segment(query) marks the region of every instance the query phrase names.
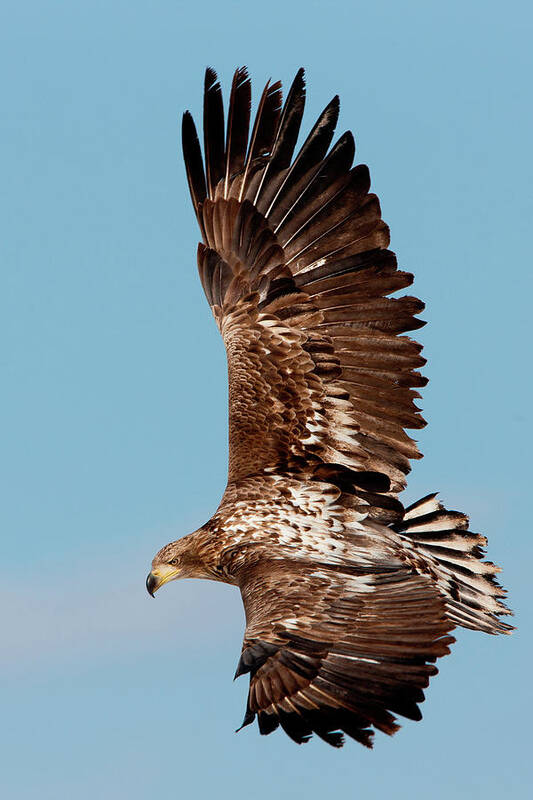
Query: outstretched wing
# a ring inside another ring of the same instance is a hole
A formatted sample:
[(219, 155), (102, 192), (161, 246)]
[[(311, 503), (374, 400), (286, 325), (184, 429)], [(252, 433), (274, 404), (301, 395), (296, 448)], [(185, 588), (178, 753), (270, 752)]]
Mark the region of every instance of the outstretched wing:
[(226, 345), (229, 373), (230, 482), (266, 469), (295, 469), (310, 462), (337, 463), (356, 470), (378, 471), (389, 477), (392, 492), (402, 490), (410, 459), (421, 456), (404, 428), (420, 428), (425, 424), (414, 402), (425, 380), (416, 369), (424, 363), (420, 345), (401, 334), (423, 325), (415, 316), (424, 306), (414, 297), (389, 298), (391, 294), (412, 284), (412, 275), (398, 270), (395, 255), (388, 249), (389, 231), (381, 216), (377, 197), (369, 192), (370, 180), (366, 166), (352, 166), (355, 148), (352, 135), (346, 132), (330, 150), (340, 105), (335, 97), (320, 116), (298, 154), (294, 156), (305, 100), (303, 69), (298, 72), (282, 108), (280, 83), (265, 86), (250, 135), (250, 83), (245, 69), (238, 69), (233, 79), (226, 130), (220, 86), (213, 70), (207, 69), (204, 102), (204, 158), (191, 116), (186, 112), (183, 121), (183, 146), (190, 191), (203, 238), (198, 254), (200, 277)]
[(387, 514), (394, 515), (396, 498), (371, 495), (350, 484), (351, 477), (361, 478), (361, 474), (321, 464), (308, 481), (278, 475), (256, 476), (228, 487), (221, 506), (209, 524), (220, 534), (224, 529), (238, 532), (221, 554), (219, 566), (240, 587), (246, 614), (246, 631), (237, 674), (250, 673), (250, 687), (244, 725), (257, 717), (261, 732), (268, 733), (280, 724), (291, 737), (302, 743), (314, 732), (332, 744), (341, 744), (341, 731), (370, 746), (373, 727), (391, 735), (398, 727), (393, 714), (419, 720), (424, 687), (436, 672), (433, 661), (448, 652), (450, 630), (457, 624), (491, 633), (508, 633), (511, 627), (497, 618), (509, 613), (502, 601), (503, 592), (494, 579), (498, 567), (482, 561), (484, 538), (468, 531), (466, 516), (443, 508), (432, 494), (410, 507), (399, 524), (384, 526)]
[(336, 571), (324, 568), (311, 570), (297, 563), (271, 562), (248, 572), (241, 589), (246, 612), (247, 628), (237, 674), (250, 673), (250, 685), (244, 726), (257, 718), (261, 733), (268, 734), (279, 726), (297, 743), (307, 742), (313, 732), (333, 746), (342, 746), (344, 732), (366, 746), (372, 747), (373, 728), (392, 735), (398, 728), (394, 713), (417, 721), (421, 716), (418, 704), (424, 700), (423, 690), (437, 670), (432, 662), (448, 653), (453, 637), (446, 635), (453, 625), (446, 617), (443, 600), (427, 576), (416, 575), (402, 568), (382, 566), (381, 571)]

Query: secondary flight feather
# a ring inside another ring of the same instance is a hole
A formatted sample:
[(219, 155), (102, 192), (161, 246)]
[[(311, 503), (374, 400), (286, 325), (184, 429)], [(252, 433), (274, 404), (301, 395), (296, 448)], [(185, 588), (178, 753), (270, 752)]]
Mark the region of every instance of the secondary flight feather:
[(146, 586), (152, 595), (165, 582), (184, 577), (209, 578), (239, 587), (247, 616), (244, 641), (236, 675), (248, 674), (250, 682), (244, 725), (256, 720), (264, 735), (280, 727), (296, 742), (305, 743), (314, 733), (333, 746), (342, 746), (345, 734), (370, 747), (375, 729), (392, 735), (398, 728), (396, 715), (420, 720), (420, 705), (437, 659), (449, 652), (456, 625), (495, 634), (512, 630), (500, 617), (510, 613), (502, 601), (503, 591), (494, 578), (498, 568), (484, 559), (485, 537), (470, 532), (466, 515), (445, 509), (433, 493), (405, 509), (400, 498), (412, 460), (421, 456), (407, 430), (425, 426), (416, 403), (426, 382), (418, 370), (425, 363), (420, 345), (406, 334), (425, 324), (417, 316), (424, 306), (415, 296), (389, 297), (412, 284), (412, 274), (399, 270), (366, 165), (353, 166), (355, 147), (352, 133), (345, 133), (331, 146), (340, 108), (337, 96), (328, 104), (295, 156), (305, 102), (304, 71), (299, 70), (283, 104), (280, 83), (266, 84), (250, 133), (251, 85), (243, 67), (233, 77), (226, 122), (220, 85), (213, 69), (205, 71), (203, 155), (193, 119), (187, 111), (183, 119), (183, 150), (190, 192), (202, 239), (197, 250), (200, 279), (226, 347), (229, 379), (229, 463), (227, 488), (215, 516), (198, 530), (164, 547), (154, 558)]

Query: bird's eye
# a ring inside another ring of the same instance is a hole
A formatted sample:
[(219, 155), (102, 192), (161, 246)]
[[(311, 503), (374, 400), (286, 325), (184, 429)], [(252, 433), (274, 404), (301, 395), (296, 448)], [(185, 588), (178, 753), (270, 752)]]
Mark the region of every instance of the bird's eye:
[(179, 564), (179, 558), (174, 558), (169, 561), (170, 564), (175, 566)]

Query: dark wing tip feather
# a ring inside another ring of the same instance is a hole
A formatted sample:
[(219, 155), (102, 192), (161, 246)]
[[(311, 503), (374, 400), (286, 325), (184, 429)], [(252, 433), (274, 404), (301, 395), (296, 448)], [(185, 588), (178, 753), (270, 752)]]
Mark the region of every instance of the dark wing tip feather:
[(249, 74), (247, 66), (244, 65), (240, 67), (237, 67), (235, 71), (235, 75), (239, 83), (239, 84), (249, 79)]
[(300, 128), (305, 102), (305, 74), (304, 69), (300, 67), (289, 90), (282, 112), (270, 164), (282, 169), (289, 165), (295, 148)]
[(226, 154), (225, 177), (224, 196), (227, 197), (231, 179), (243, 169), (247, 150), (251, 107), (251, 85), (247, 68), (243, 66), (236, 69), (233, 78), (228, 113), (226, 140)]
[(218, 82), (218, 76), (215, 70), (211, 66), (207, 66), (205, 71), (204, 88), (207, 90), (212, 87), (214, 83)]
[(187, 111), (183, 114), (182, 123), (182, 146), (188, 182), (195, 213), (199, 216), (198, 206), (205, 200), (207, 193), (205, 175), (203, 161), (197, 132), (194, 121), (189, 111)]
[(353, 154), (355, 155), (356, 146), (355, 145), (355, 139), (353, 134), (351, 130), (346, 130), (342, 135), (340, 139), (344, 143), (353, 149)]
[(304, 89), (306, 81), (305, 71), (305, 67), (300, 67), (297, 72), (295, 78), (293, 82), (293, 86), (298, 86)]
[(217, 183), (223, 177), (225, 162), (224, 108), (221, 87), (217, 74), (211, 67), (207, 67), (205, 75), (204, 88), (204, 105), (203, 109), (204, 125), (204, 150), (206, 169), (208, 195), (213, 198)]

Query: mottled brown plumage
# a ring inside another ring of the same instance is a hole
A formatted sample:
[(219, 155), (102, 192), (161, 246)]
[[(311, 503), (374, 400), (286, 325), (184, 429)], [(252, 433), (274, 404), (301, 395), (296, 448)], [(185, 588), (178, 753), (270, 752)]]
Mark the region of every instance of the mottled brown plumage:
[(257, 717), (261, 734), (280, 726), (299, 744), (315, 733), (333, 746), (341, 746), (344, 733), (370, 747), (374, 728), (392, 735), (398, 727), (394, 714), (419, 720), (423, 690), (436, 670), (435, 659), (449, 652), (450, 631), (457, 625), (497, 634), (512, 629), (498, 617), (510, 613), (501, 600), (503, 592), (493, 577), (499, 568), (483, 560), (484, 537), (469, 532), (467, 516), (444, 509), (432, 494), (405, 510), (399, 498), (411, 460), (421, 456), (407, 430), (425, 425), (415, 404), (423, 384), (421, 346), (404, 334), (423, 325), (417, 316), (424, 304), (412, 296), (388, 297), (412, 284), (412, 275), (399, 270), (370, 180), (366, 166), (352, 166), (355, 149), (352, 134), (346, 133), (330, 148), (338, 115), (338, 98), (333, 98), (294, 157), (305, 101), (304, 74), (300, 69), (282, 107), (280, 83), (265, 86), (250, 133), (250, 85), (245, 68), (235, 72), (225, 132), (221, 90), (214, 71), (207, 69), (204, 100), (204, 158), (192, 118), (186, 112), (183, 122), (183, 146), (189, 186), (202, 237), (198, 252), (199, 276), (227, 349), (229, 381), (229, 484), (216, 514), (203, 528), (163, 548), (156, 556), (146, 585), (151, 594), (164, 583), (179, 577), (205, 577), (239, 586), (246, 611), (246, 630), (237, 675), (250, 673), (250, 686), (244, 725)]

